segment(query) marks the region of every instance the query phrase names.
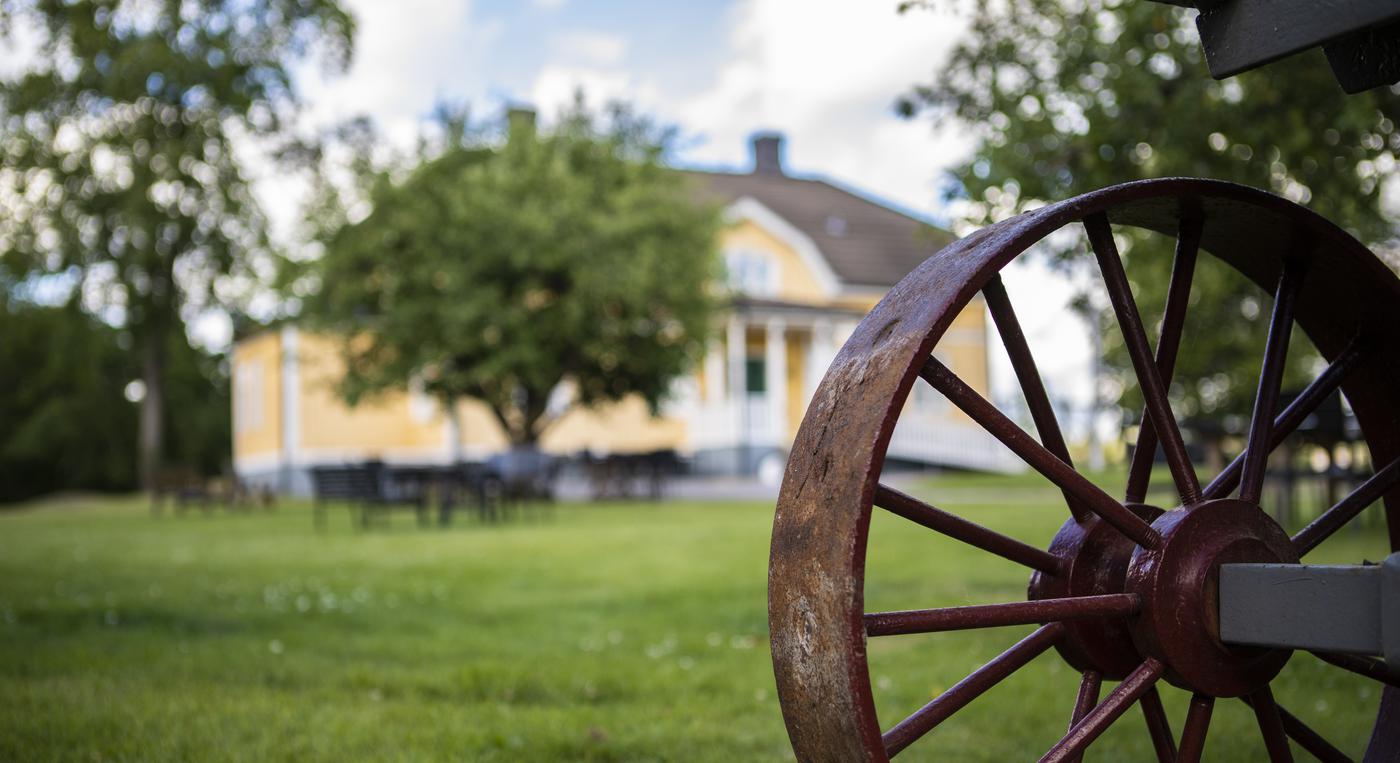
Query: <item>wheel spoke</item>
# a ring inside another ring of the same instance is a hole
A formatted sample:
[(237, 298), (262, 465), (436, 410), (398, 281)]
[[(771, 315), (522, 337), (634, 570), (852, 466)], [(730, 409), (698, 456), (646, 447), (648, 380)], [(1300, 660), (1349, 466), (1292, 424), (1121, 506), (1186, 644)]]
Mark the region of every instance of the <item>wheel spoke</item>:
[(1165, 387), (1150, 350), (1135, 301), (1112, 235), (1107, 217), (1100, 212), (1085, 218), (1083, 222), (1109, 293), (1109, 297), (1118, 322), (1151, 419), (1161, 443), (1183, 504), (1189, 506), (1200, 502), (1200, 485), (1187, 455), (1180, 431), (1170, 407)]
[(1078, 758), (1089, 745), (1126, 711), (1128, 707), (1151, 688), (1164, 672), (1165, 666), (1155, 659), (1149, 658), (1124, 679), (1102, 702), (1072, 727), (1066, 735), (1041, 758), (1041, 763), (1056, 763)]
[[(991, 316), (1005, 347), (1042, 444), (1061, 461), (1072, 466), (1072, 461), (1043, 381), (999, 273), (982, 290)], [(1089, 512), (1071, 492), (1064, 491), (1066, 502), (1072, 515), (1079, 520), (1087, 518)]]
[(1215, 699), (1211, 696), (1197, 693), (1192, 695), (1180, 742), (1177, 758), (1178, 763), (1199, 763), (1202, 755)]
[(892, 488), (882, 484), (877, 486), (873, 504), (901, 517), (954, 539), (1030, 568), (1054, 575), (1062, 569), (1060, 560), (1047, 552), (936, 508)]
[(1312, 729), (1281, 707), (1277, 707), (1286, 733), (1305, 750), (1324, 763), (1353, 763), (1351, 758), (1334, 746)]
[(1313, 655), (1325, 662), (1365, 677), (1375, 680), (1393, 687), (1400, 688), (1400, 671), (1391, 670), (1384, 662), (1365, 656), (1321, 651), (1311, 651)]
[[(1339, 750), (1320, 735), (1281, 706), (1274, 704), (1286, 734), (1296, 742), (1305, 750), (1325, 763), (1352, 763), (1352, 759)], [(1239, 698), (1252, 708), (1254, 704), (1248, 695)]]
[(1271, 763), (1292, 763), (1292, 757), (1279, 710), (1267, 685), (1250, 695), (1250, 705), (1254, 711)]
[(1255, 504), (1260, 500), (1270, 448), (1266, 445), (1271, 439), (1270, 431), (1278, 404), (1292, 329), (1294, 310), (1305, 270), (1302, 260), (1293, 260), (1285, 263), (1278, 285), (1253, 409), (1242, 471), (1240, 499)]
[[(1326, 369), (1297, 396), (1274, 421), (1269, 431), (1268, 449), (1272, 451), (1290, 434), (1356, 369), (1367, 354), (1368, 345), (1359, 337), (1351, 342)], [(1239, 455), (1209, 483), (1203, 491), (1204, 497), (1209, 500), (1227, 497), (1239, 483), (1242, 468), (1247, 452)]]
[[(1202, 219), (1198, 211), (1181, 216), (1173, 266), (1156, 351), (1156, 366), (1164, 385), (1169, 385), (1172, 379), (1184, 325), (1202, 228)], [(1126, 502), (1141, 503), (1145, 500), (1158, 442), (1156, 431), (1149, 414), (1144, 411), (1127, 483), (1125, 498)]]
[(971, 418), (1014, 452), (1019, 457), (1058, 486), (1074, 495), (1090, 510), (1118, 529), (1141, 546), (1151, 548), (1160, 543), (1160, 538), (1150, 525), (1037, 442), (934, 357), (925, 360), (921, 376)]
[(888, 756), (894, 756), (973, 700), (1044, 652), (1063, 636), (1064, 627), (1056, 622), (1040, 628), (956, 684), (884, 734), (882, 738)]
[(1400, 459), (1396, 459), (1369, 478), (1338, 503), (1329, 509), (1293, 536), (1292, 540), (1300, 557), (1311, 551), (1371, 505), (1400, 481)]
[(1136, 613), (1140, 606), (1137, 595), (1125, 593), (1078, 597), (1060, 598), (998, 604), (875, 613), (869, 613), (864, 616), (867, 634), (871, 637), (1043, 623), (1103, 617), (1122, 617)]
[[(1091, 670), (1083, 673), (1069, 727), (1071, 731), (1097, 704), (1101, 686), (1102, 674), (1097, 671)], [(1067, 763), (1079, 763), (1082, 756), (1076, 755), (1066, 759)]]
[(1145, 691), (1139, 701), (1159, 763), (1173, 763), (1177, 755), (1176, 746), (1167, 716), (1161, 702), (1160, 696), (1155, 686)]

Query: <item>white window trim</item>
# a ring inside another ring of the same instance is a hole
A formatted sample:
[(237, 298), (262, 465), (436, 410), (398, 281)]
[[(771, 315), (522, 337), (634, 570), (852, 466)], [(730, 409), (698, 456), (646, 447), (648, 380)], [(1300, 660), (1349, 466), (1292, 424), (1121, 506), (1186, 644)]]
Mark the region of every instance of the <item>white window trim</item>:
[(828, 297), (835, 297), (842, 292), (841, 283), (824, 256), (811, 238), (762, 203), (751, 197), (745, 196), (734, 202), (725, 211), (726, 218), (732, 222), (742, 220), (751, 222), (770, 233), (794, 250), (800, 259), (813, 275), (819, 286)]
[(249, 360), (239, 364), (235, 375), (234, 414), (235, 432), (242, 433), (263, 428), (265, 421), (265, 412), (266, 392), (264, 388), (264, 369), (262, 360)]

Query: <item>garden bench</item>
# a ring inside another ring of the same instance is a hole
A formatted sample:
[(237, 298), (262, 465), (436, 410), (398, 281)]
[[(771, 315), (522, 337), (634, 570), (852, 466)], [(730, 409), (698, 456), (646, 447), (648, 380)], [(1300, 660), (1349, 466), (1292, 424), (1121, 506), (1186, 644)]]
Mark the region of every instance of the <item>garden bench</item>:
[(594, 500), (602, 500), (609, 497), (623, 499), (632, 498), (639, 487), (644, 487), (646, 496), (653, 500), (658, 500), (663, 497), (666, 480), (680, 470), (680, 458), (673, 450), (661, 450), (646, 453), (626, 454), (611, 454), (600, 458), (585, 454), (585, 463)]
[(427, 492), (421, 482), (396, 480), (393, 471), (381, 463), (371, 462), (364, 464), (336, 466), (318, 466), (311, 469), (315, 496), (314, 511), (314, 522), (317, 529), (324, 529), (326, 505), (332, 501), (342, 502), (358, 513), (358, 525), (367, 529), (374, 514), (387, 512), (397, 508), (413, 509), (420, 526), (428, 524)]

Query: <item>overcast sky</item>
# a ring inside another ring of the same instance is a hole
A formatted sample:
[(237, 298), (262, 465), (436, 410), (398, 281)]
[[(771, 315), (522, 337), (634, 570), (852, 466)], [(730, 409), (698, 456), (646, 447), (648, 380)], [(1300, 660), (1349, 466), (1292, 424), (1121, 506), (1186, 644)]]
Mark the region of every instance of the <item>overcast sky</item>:
[(794, 170), (841, 178), (925, 214), (937, 214), (936, 189), (940, 173), (968, 149), (956, 135), (936, 135), (927, 123), (898, 119), (891, 108), (896, 96), (929, 77), (961, 28), (955, 16), (925, 12), (898, 15), (895, 0), (691, 0), (687, 2), (556, 0), (350, 0), (360, 22), (355, 63), (348, 75), (325, 81), (310, 75), (303, 80), (316, 122), (327, 123), (363, 112), (374, 116), (391, 135), (407, 136), (438, 100), (466, 102), (481, 116), (511, 104), (531, 104), (547, 116), (570, 102), (579, 87), (593, 103), (620, 98), (681, 129), (685, 137), (680, 158), (687, 164), (738, 168), (747, 164), (747, 135), (758, 129), (777, 129), (789, 135), (787, 157)]

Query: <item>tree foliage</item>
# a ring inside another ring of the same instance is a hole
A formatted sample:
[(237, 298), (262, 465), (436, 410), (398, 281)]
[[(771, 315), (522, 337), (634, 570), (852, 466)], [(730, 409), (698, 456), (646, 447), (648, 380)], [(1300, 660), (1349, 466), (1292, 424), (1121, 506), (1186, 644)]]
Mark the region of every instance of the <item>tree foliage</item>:
[[(138, 377), (138, 365), (130, 352), (130, 336), (83, 313), (77, 306), (47, 307), (7, 297), (0, 290), (0, 421), (5, 422), (5, 435), (0, 440), (0, 504), (60, 490), (128, 490), (135, 486), (136, 405), (123, 396), (127, 383)], [(227, 379), (220, 366), (220, 359), (189, 348), (182, 337), (171, 337), (168, 396), (180, 416), (168, 423), (166, 462), (196, 474), (217, 474), (226, 466), (230, 442)]]
[(484, 139), (482, 131), (465, 129), (463, 119), (448, 120), (445, 145), (400, 176), (384, 173), (372, 185), (366, 218), (334, 228), (324, 238), (324, 253), (310, 271), (321, 287), (307, 302), (307, 316), (343, 338), (347, 370), (341, 390), (351, 403), (381, 391), (418, 385), (453, 411), (455, 401), (473, 397), (487, 404), (515, 445), (532, 445), (560, 412), (561, 388), (576, 404), (591, 405), (637, 394), (656, 405), (673, 381), (698, 359), (709, 324), (718, 259), (714, 251), (718, 211), (698, 203), (679, 175), (663, 166), (670, 134), (619, 108), (600, 118), (578, 107), (548, 131), (535, 131), (532, 122), (516, 119), (503, 142)]
[[(980, 226), (1030, 208), (1115, 183), (1152, 177), (1199, 176), (1230, 180), (1269, 190), (1314, 209), (1374, 246), (1393, 237), (1395, 221), (1382, 209), (1382, 192), (1396, 179), (1400, 98), (1391, 87), (1345, 96), (1319, 52), (1295, 57), (1221, 82), (1209, 78), (1190, 10), (1137, 0), (979, 0), (963, 7), (970, 12), (970, 28), (934, 81), (914, 89), (896, 105), (905, 115), (920, 113), (968, 125), (977, 139), (974, 154), (954, 171), (967, 222)], [(1252, 402), (1270, 299), (1217, 260), (1205, 257), (1198, 266), (1186, 341), (1178, 361), (1178, 378), (1193, 381), (1173, 385), (1183, 415), (1243, 415)], [(1160, 237), (1123, 231), (1125, 263), (1142, 311), (1150, 326), (1165, 302), (1171, 255), (1170, 243)], [(1137, 413), (1141, 401), (1117, 330), (1104, 332), (1107, 360), (1123, 390), (1122, 405)], [(1302, 381), (1316, 357), (1299, 337), (1291, 356), (1289, 385)], [(1082, 237), (1051, 253), (1072, 268), (1086, 261), (1087, 244)], [(1107, 311), (1102, 302), (1084, 304)]]
[(5, 422), (6, 435), (0, 439), (0, 502), (18, 500), (56, 489), (128, 489), (133, 486), (136, 407), (123, 397), (123, 387), (133, 376), (129, 355), (118, 346), (115, 331), (72, 308), (46, 308), (16, 305), (10, 308), (0, 307), (0, 419)]
[(61, 272), (79, 281), (74, 291), (88, 306), (131, 330), (148, 391), (141, 418), (142, 467), (149, 478), (162, 448), (167, 344), (192, 311), (205, 306), (220, 275), (242, 272), (267, 245), (263, 216), (253, 196), (240, 154), (285, 132), (298, 103), (291, 66), (314, 55), (336, 68), (348, 62), (353, 23), (335, 0), (0, 0), (0, 44), (12, 46), (23, 66), (0, 81), (0, 183), (0, 266), (20, 278)]

